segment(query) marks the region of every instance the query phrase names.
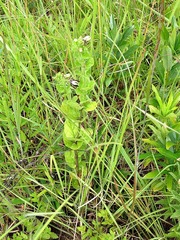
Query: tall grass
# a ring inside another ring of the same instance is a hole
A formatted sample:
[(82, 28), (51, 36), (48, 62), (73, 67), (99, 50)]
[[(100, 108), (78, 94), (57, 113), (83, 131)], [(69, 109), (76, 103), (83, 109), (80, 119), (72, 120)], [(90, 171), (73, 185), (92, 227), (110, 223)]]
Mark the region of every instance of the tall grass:
[[(173, 223), (171, 219), (164, 217), (167, 209), (155, 201), (166, 199), (165, 194), (152, 191), (150, 187), (155, 178), (149, 183), (143, 177), (150, 168), (145, 168), (142, 161), (149, 148), (141, 139), (148, 138), (153, 134), (148, 128), (149, 120), (145, 113), (147, 100), (151, 95), (151, 83), (159, 84), (154, 71), (150, 72), (153, 62), (159, 31), (158, 24), (161, 20), (160, 1), (132, 1), (128, 0), (118, 1), (92, 1), (85, 0), (63, 1), (26, 1), (14, 0), (0, 2), (1, 23), (0, 46), (1, 65), (0, 72), (0, 89), (1, 93), (0, 110), (0, 177), (1, 190), (0, 195), (0, 239), (135, 239), (166, 239), (165, 235)], [(63, 142), (63, 131), (64, 117), (60, 109), (63, 99), (56, 89), (57, 83), (54, 78), (59, 71), (64, 74), (72, 73), (72, 69), (77, 67), (71, 47), (73, 39), (90, 35), (89, 50), (94, 59), (94, 65), (92, 69), (92, 77), (95, 81), (95, 87), (92, 97), (98, 104), (96, 110), (88, 115), (87, 125), (93, 129), (92, 143), (87, 147), (84, 161), (87, 167), (87, 172), (81, 172), (80, 177), (68, 166), (64, 159), (64, 153), (66, 149)], [(169, 25), (173, 17), (171, 10), (176, 17), (179, 25), (178, 10), (178, 0), (173, 3), (166, 3), (167, 10), (165, 20), (165, 25)], [(134, 29), (127, 39), (123, 50), (115, 43), (119, 35), (133, 25)], [(134, 45), (138, 47), (128, 59), (124, 57), (125, 50)], [(115, 50), (119, 54), (119, 58), (114, 55)], [(78, 182), (78, 187), (74, 182), (75, 178)], [(115, 21), (116, 28), (111, 27)], [(108, 45), (108, 38), (112, 44)]]

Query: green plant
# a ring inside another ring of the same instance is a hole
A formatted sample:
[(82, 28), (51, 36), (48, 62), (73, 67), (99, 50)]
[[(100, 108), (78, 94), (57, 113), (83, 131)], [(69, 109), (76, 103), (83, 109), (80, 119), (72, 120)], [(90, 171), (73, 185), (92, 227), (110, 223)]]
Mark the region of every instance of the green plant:
[(62, 103), (60, 109), (65, 117), (63, 136), (63, 140), (65, 145), (68, 149), (65, 153), (65, 160), (68, 166), (73, 169), (75, 168), (77, 176), (80, 176), (80, 173), (83, 169), (84, 175), (86, 170), (86, 164), (83, 158), (84, 152), (91, 141), (92, 129), (87, 126), (88, 112), (93, 111), (96, 107), (97, 103), (90, 98), (90, 94), (94, 87), (94, 82), (91, 78), (91, 68), (94, 62), (90, 52), (86, 44), (90, 39), (89, 35), (83, 38), (76, 39), (72, 42), (71, 51), (72, 73), (64, 75), (61, 73), (56, 74), (54, 78), (58, 84), (56, 86), (57, 90), (62, 97)]
[(152, 139), (144, 139), (144, 141), (152, 146), (152, 152), (147, 154), (147, 157), (144, 163), (146, 167), (151, 163), (153, 163), (153, 170), (146, 174), (143, 178), (150, 181), (151, 189), (155, 192), (159, 192), (165, 195), (165, 199), (162, 199), (156, 202), (163, 207), (165, 211), (164, 215), (164, 219), (171, 218), (174, 226), (170, 228), (169, 233), (165, 236), (169, 238), (174, 237), (180, 237), (179, 219), (179, 207), (178, 200), (177, 196), (179, 195), (179, 185), (178, 187), (180, 176), (179, 166), (180, 146), (180, 115), (178, 107), (180, 100), (180, 94), (178, 90), (174, 95), (172, 91), (165, 95), (164, 92), (158, 92), (157, 88), (153, 84), (152, 89), (155, 95), (155, 96), (150, 102), (149, 109), (153, 117), (150, 118), (153, 124), (149, 125), (149, 126), (152, 131)]
[(171, 29), (168, 29), (168, 28), (164, 26), (162, 30), (161, 35), (162, 47), (161, 54), (158, 61), (156, 63), (156, 70), (160, 80), (161, 84), (165, 86), (166, 87), (170, 85), (171, 84), (175, 84), (179, 81), (180, 77), (180, 64), (178, 60), (179, 59), (180, 49), (180, 34), (178, 31), (178, 26), (175, 18), (173, 18), (172, 25)]
[(179, 222), (180, 216), (180, 211), (179, 207), (180, 201), (179, 196), (180, 192), (180, 188), (179, 186), (180, 182), (179, 179), (177, 183), (176, 181), (176, 190), (172, 191), (171, 192), (172, 195), (171, 196), (169, 205), (166, 212), (167, 216), (168, 216), (175, 221), (175, 225), (170, 229), (168, 234), (166, 234), (166, 237), (171, 239), (174, 238), (178, 239), (180, 236), (180, 220)]
[[(82, 237), (83, 240), (89, 239), (90, 240), (114, 240), (115, 236), (115, 229), (113, 226), (113, 222), (108, 213), (106, 210), (100, 210), (97, 214), (98, 218), (97, 220), (93, 220), (92, 223), (92, 228), (88, 228), (85, 226), (78, 227), (78, 229), (81, 233)], [(108, 228), (108, 232), (107, 230)]]
[[(169, 233), (179, 236), (178, 209), (179, 201), (173, 197), (178, 198), (179, 190), (174, 189), (179, 177), (178, 163), (174, 156), (179, 152), (178, 131), (178, 104), (173, 106), (172, 102), (177, 102), (178, 75), (179, 39), (178, 26), (180, 22), (178, 7), (179, 0), (165, 1), (165, 17), (161, 8), (161, 1), (119, 1), (96, 0), (52, 1), (13, 0), (0, 2), (1, 21), (0, 52), (1, 61), (0, 74), (0, 203), (0, 239), (51, 239), (55, 238), (76, 239), (82, 238), (87, 239), (164, 239), (168, 229), (174, 225)], [(152, 113), (146, 115), (154, 121), (150, 124), (148, 119), (135, 109), (145, 107), (142, 97), (149, 81), (148, 91), (150, 96), (151, 82), (146, 79), (148, 69), (152, 70), (152, 80), (161, 99), (158, 103), (155, 97), (150, 101)], [(160, 45), (156, 44), (158, 27), (156, 23), (163, 19), (165, 28)], [(163, 67), (155, 70), (151, 60), (158, 52), (158, 46), (160, 54), (157, 59)], [(147, 144), (141, 140), (144, 135), (153, 142), (158, 142), (157, 146), (151, 144), (151, 151), (147, 150)], [(142, 178), (147, 172), (158, 169), (154, 179)], [(145, 153), (147, 168), (139, 164), (139, 154)], [(163, 186), (157, 187), (158, 180), (163, 182)], [(80, 38), (88, 33), (91, 37)], [(155, 190), (161, 189), (154, 193), (150, 187)], [(164, 179), (170, 174), (169, 180)], [(173, 185), (169, 184), (173, 178)]]
[[(23, 222), (23, 227), (22, 231), (18, 231), (17, 233), (12, 234), (12, 236), (10, 239), (9, 237), (6, 239), (11, 240), (9, 239), (18, 240), (29, 239), (33, 239), (34, 234), (42, 225), (41, 221), (35, 218), (31, 218), (33, 219), (27, 219), (27, 220)], [(58, 236), (53, 232), (52, 231), (50, 227), (48, 227), (43, 231), (43, 235), (39, 238), (37, 239), (41, 240), (54, 239), (58, 239)], [(19, 221), (23, 219), (25, 217), (21, 216), (17, 218)]]
[(119, 77), (123, 76), (127, 72), (128, 72), (132, 65), (133, 64), (132, 57), (136, 50), (137, 50), (138, 46), (137, 44), (132, 44), (130, 40), (132, 38), (134, 30), (134, 26), (126, 27), (121, 33), (121, 29), (117, 24), (112, 14), (110, 17), (109, 29), (107, 30), (106, 37), (107, 46), (109, 50), (108, 53), (107, 59), (107, 63), (109, 63), (109, 66), (107, 72), (107, 76), (105, 82), (106, 87), (108, 87), (112, 82), (115, 77), (114, 74)]
[(145, 175), (144, 178), (148, 179), (152, 179), (156, 178), (156, 181), (152, 184), (153, 190), (157, 191), (161, 190), (165, 187), (169, 190), (173, 190), (173, 182), (178, 180), (176, 178), (180, 177), (177, 168), (178, 164), (178, 160), (180, 152), (180, 133), (179, 135), (180, 127), (179, 118), (178, 105), (180, 101), (180, 95), (178, 91), (174, 96), (171, 91), (166, 98), (167, 99), (163, 99), (158, 92), (157, 88), (155, 86), (151, 86), (155, 94), (155, 98), (152, 100), (152, 104), (149, 106), (150, 112), (156, 117), (150, 120), (154, 123), (149, 126), (153, 133), (153, 139), (155, 136), (155, 140), (147, 139), (143, 140), (153, 146), (153, 149), (157, 151), (158, 153), (153, 152), (151, 156), (146, 161), (145, 165), (150, 164), (148, 163), (153, 162), (157, 169)]

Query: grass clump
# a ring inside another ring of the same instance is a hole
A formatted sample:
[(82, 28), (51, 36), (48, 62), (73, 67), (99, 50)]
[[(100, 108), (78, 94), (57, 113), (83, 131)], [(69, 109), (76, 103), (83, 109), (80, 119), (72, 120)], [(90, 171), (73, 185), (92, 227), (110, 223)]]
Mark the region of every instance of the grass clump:
[(24, 1), (14, 0), (0, 2), (1, 23), (0, 48), (1, 63), (0, 74), (0, 89), (1, 93), (0, 110), (0, 176), (0, 239), (88, 239), (92, 240), (119, 239), (179, 239), (180, 234), (179, 217), (179, 177), (180, 138), (179, 109), (180, 95), (179, 91), (180, 67), (179, 59), (180, 47), (179, 25), (180, 25), (178, 0), (173, 2), (155, 1), (129, 1), (115, 1), (111, 3), (107, 0), (99, 1)]

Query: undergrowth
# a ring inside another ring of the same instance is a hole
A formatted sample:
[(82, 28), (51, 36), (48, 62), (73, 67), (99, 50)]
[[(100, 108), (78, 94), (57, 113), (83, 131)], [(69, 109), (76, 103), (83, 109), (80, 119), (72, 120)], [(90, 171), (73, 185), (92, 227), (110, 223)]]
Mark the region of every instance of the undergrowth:
[(1, 25), (0, 46), (1, 67), (0, 72), (0, 91), (1, 95), (0, 110), (0, 240), (9, 239), (19, 240), (26, 239), (78, 239), (88, 240), (141, 239), (180, 239), (180, 211), (179, 207), (180, 179), (180, 113), (179, 109), (180, 99), (179, 85), (180, 75), (180, 31), (180, 6), (179, 1), (108, 1), (80, 0), (68, 1), (27, 1), (14, 0), (0, 2)]

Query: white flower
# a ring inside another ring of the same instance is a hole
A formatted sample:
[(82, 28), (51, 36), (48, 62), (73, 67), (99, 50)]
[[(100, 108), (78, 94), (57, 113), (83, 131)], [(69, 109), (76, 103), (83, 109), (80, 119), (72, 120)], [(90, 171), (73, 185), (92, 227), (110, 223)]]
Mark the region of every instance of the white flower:
[(69, 73), (65, 74), (64, 73), (64, 78), (70, 78), (71, 74)]
[(70, 79), (70, 82), (72, 86), (78, 86), (79, 83), (77, 83), (79, 82), (73, 79)]
[(86, 36), (83, 38), (82, 38), (84, 42), (89, 42), (91, 39), (91, 37), (87, 35), (88, 36)]

